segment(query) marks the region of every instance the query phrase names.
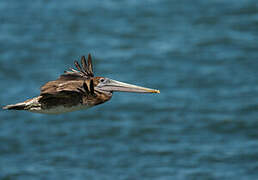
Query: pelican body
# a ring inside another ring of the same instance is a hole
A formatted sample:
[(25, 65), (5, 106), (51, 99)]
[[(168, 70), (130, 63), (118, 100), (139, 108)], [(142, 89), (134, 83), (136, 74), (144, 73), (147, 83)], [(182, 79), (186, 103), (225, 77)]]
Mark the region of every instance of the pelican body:
[(108, 78), (102, 77), (94, 77), (93, 70), (92, 59), (90, 54), (88, 55), (87, 64), (85, 58), (86, 57), (82, 56), (81, 61), (81, 66), (78, 61), (74, 61), (77, 70), (70, 68), (70, 71), (66, 71), (56, 80), (48, 82), (40, 88), (40, 95), (38, 96), (20, 103), (8, 105), (2, 108), (4, 109), (13, 110), (24, 110), (37, 113), (52, 114), (58, 114), (77, 110), (86, 109), (96, 105), (101, 104), (111, 99), (113, 92), (117, 91), (124, 92), (149, 93), (159, 93), (159, 90), (151, 89), (125, 83), (113, 80)]

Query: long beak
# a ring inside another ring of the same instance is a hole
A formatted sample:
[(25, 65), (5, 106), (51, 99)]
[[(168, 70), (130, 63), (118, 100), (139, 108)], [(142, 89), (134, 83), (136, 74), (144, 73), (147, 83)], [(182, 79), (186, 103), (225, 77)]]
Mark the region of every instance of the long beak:
[(144, 93), (160, 93), (160, 91), (159, 90), (151, 89), (139, 86), (134, 85), (121, 82), (110, 79), (109, 80), (103, 87), (101, 87), (102, 90), (109, 91), (114, 91), (127, 92)]

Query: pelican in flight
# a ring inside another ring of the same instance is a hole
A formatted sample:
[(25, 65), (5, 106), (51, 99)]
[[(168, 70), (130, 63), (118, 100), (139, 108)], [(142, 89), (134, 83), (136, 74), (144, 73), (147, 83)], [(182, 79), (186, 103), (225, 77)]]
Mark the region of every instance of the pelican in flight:
[(160, 90), (151, 89), (121, 82), (107, 78), (103, 77), (94, 77), (93, 70), (92, 59), (90, 53), (88, 56), (87, 62), (84, 56), (81, 57), (81, 66), (78, 61), (74, 61), (77, 70), (70, 68), (70, 71), (66, 71), (56, 80), (48, 82), (40, 88), (40, 95), (38, 96), (20, 103), (8, 105), (2, 108), (4, 109), (13, 110), (24, 110), (37, 113), (52, 114), (57, 114), (79, 110), (88, 108), (96, 105), (101, 104), (111, 99), (113, 92), (119, 91), (122, 92), (149, 93), (160, 93)]

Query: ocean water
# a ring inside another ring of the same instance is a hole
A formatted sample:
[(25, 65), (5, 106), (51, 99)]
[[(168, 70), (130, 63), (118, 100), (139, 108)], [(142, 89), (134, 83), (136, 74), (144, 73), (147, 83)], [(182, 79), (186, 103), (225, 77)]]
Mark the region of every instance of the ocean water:
[(93, 55), (95, 75), (153, 88), (160, 89), (160, 94), (142, 94), (116, 93), (109, 102), (84, 111), (78, 111), (61, 115), (44, 115), (18, 111), (0, 111), (0, 179), (6, 180), (55, 179), (113, 179), (122, 180), (141, 179), (145, 180), (198, 179), (258, 179), (258, 4), (256, 0), (235, 1), (209, 0), (183, 1), (165, 0), (122, 0), (90, 1), (84, 0), (70, 1), (28, 0), (20, 1), (16, 0), (8, 1), (2, 0), (0, 6), (0, 106), (16, 103), (38, 95), (40, 86), (48, 81), (56, 79), (65, 70), (73, 66), (73, 60), (89, 53)]

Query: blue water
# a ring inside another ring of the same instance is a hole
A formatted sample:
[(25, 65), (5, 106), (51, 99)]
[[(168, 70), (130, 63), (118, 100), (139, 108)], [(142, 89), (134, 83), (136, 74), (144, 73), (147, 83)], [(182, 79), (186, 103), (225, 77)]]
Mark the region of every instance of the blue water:
[(190, 179), (258, 179), (258, 26), (258, 4), (256, 0), (235, 1), (209, 0), (183, 1), (163, 0), (122, 0), (88, 1), (84, 0), (70, 1), (28, 0), (20, 1), (16, 0), (8, 1), (2, 0), (0, 6), (0, 105), (16, 103), (38, 95), (40, 86), (48, 81), (56, 79), (63, 71), (73, 65), (73, 60), (89, 53), (93, 54), (95, 74), (130, 83), (160, 89), (161, 93), (153, 95), (143, 94), (115, 93), (112, 99), (106, 103), (88, 110), (54, 116), (12, 111), (0, 111), (0, 179), (10, 180), (51, 179), (115, 179), (119, 180), (140, 179), (153, 180)]

